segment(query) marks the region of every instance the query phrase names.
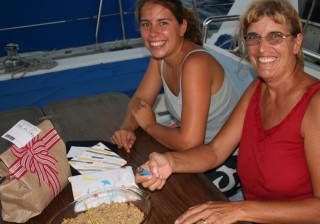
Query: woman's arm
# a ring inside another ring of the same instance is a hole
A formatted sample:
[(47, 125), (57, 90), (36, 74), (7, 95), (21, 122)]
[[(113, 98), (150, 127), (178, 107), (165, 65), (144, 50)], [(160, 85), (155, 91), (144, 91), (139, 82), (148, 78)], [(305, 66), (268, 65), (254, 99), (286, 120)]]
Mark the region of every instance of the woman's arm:
[(224, 77), (224, 72), (221, 66), (210, 54), (203, 52), (198, 52), (192, 54), (185, 60), (181, 76), (182, 106), (182, 110), (180, 126), (179, 128), (169, 128), (160, 124), (154, 123), (146, 128), (146, 131), (162, 144), (174, 150), (184, 150), (198, 145), (203, 144), (206, 131), (206, 126), (210, 104), (211, 96), (217, 92), (222, 85)]
[(304, 138), (304, 144), (306, 159), (312, 184), (313, 192), (313, 197), (307, 199), (291, 201), (246, 201), (222, 203), (210, 202), (197, 206), (189, 210), (180, 217), (179, 218), (177, 223), (192, 222), (205, 218), (209, 222), (213, 222), (218, 220), (222, 223), (234, 223), (238, 221), (247, 221), (257, 223), (295, 223), (299, 224), (306, 223), (320, 223), (320, 165), (319, 161), (320, 155), (320, 140), (319, 136), (320, 124), (320, 89), (312, 98), (302, 121), (301, 132)]
[(319, 200), (313, 198), (294, 201), (251, 201), (223, 202), (211, 201), (191, 208), (178, 218), (175, 224), (192, 223), (196, 223), (201, 220), (205, 220), (209, 223), (215, 223), (232, 224), (241, 221), (246, 221), (256, 223), (267, 223), (274, 224), (279, 223), (301, 224), (320, 223), (319, 206)]
[(134, 130), (138, 127), (138, 124), (131, 112), (133, 108), (134, 108), (141, 103), (139, 102), (143, 99), (151, 105), (154, 103), (162, 87), (162, 83), (159, 69), (158, 60), (156, 60), (151, 57), (148, 67), (144, 76), (135, 93), (129, 102), (126, 111), (124, 120), (121, 126), (118, 131), (117, 131), (112, 135), (111, 140), (113, 143), (117, 144), (119, 148), (123, 147), (129, 152), (135, 140)]
[(137, 183), (140, 183), (145, 187), (151, 190), (160, 189), (164, 186), (167, 178), (173, 173), (201, 173), (214, 168), (223, 163), (232, 153), (240, 141), (244, 119), (247, 107), (250, 99), (257, 85), (257, 80), (255, 80), (248, 88), (243, 95), (232, 114), (216, 136), (210, 143), (197, 146), (183, 151), (175, 152), (168, 152), (164, 154), (154, 153), (151, 154), (148, 161), (143, 165), (144, 168), (151, 172), (151, 175), (144, 176), (136, 175), (136, 179)]
[(230, 116), (217, 135), (207, 144), (203, 144), (197, 147), (185, 151), (181, 153), (167, 153), (170, 163), (173, 167), (173, 172), (184, 173), (194, 173), (203, 172), (214, 168), (222, 164), (233, 152), (239, 143), (241, 137), (243, 124), (247, 108), (252, 95), (256, 87), (258, 81), (254, 80), (244, 93), (238, 103), (234, 110)]
[(131, 113), (131, 110), (139, 104), (140, 104), (141, 99), (144, 99), (149, 105), (153, 105), (162, 87), (162, 83), (160, 75), (159, 64), (158, 60), (154, 59), (151, 56), (150, 61), (145, 74), (136, 91), (130, 101), (128, 105), (126, 113), (125, 118), (121, 126), (121, 129), (125, 129), (130, 128), (128, 129), (133, 130), (137, 128), (137, 123)]

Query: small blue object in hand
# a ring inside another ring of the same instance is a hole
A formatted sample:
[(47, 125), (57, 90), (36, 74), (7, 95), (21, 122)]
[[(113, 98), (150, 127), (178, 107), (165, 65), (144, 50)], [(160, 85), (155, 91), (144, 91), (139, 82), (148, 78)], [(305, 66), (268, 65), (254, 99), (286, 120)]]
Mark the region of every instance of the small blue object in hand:
[(139, 167), (136, 169), (136, 173), (138, 173), (138, 174), (143, 176), (146, 175), (150, 175), (150, 172), (149, 172), (141, 167)]

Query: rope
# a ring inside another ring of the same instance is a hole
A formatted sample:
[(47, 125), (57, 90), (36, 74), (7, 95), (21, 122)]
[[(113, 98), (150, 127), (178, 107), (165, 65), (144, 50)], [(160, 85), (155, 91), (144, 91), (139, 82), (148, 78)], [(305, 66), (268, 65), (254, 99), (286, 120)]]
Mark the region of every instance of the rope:
[[(51, 69), (55, 67), (58, 63), (49, 57), (44, 55), (40, 56), (27, 58), (20, 57), (19, 59), (23, 62), (21, 66), (6, 68), (6, 66), (2, 66), (0, 67), (5, 69), (5, 73), (0, 73), (1, 74), (11, 73), (11, 78), (14, 79), (18, 79), (22, 78), (29, 72), (33, 72), (37, 70), (46, 69)], [(3, 60), (1, 64), (4, 64), (4, 60)]]
[[(21, 59), (23, 62), (23, 66), (17, 68), (17, 70), (14, 70), (11, 76), (12, 79), (17, 79), (21, 78), (25, 76), (27, 72), (31, 72), (42, 69), (51, 69), (57, 66), (57, 62), (50, 58), (45, 56), (41, 56), (43, 57), (27, 58), (21, 58)], [(22, 74), (18, 76), (19, 73), (23, 73)]]

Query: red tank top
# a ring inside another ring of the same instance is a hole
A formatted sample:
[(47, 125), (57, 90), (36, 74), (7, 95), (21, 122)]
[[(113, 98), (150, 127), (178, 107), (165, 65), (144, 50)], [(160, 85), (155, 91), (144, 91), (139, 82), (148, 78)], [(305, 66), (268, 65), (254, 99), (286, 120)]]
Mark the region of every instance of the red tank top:
[(241, 182), (245, 198), (249, 200), (295, 200), (312, 197), (313, 195), (312, 186), (304, 152), (304, 140), (301, 134), (301, 124), (303, 117), (313, 93), (320, 88), (320, 83), (316, 83), (310, 87), (284, 120), (277, 125), (268, 130), (264, 130), (260, 108), (260, 98), (262, 83), (261, 80), (258, 84), (247, 109), (245, 120), (240, 143), (238, 158), (238, 172)]

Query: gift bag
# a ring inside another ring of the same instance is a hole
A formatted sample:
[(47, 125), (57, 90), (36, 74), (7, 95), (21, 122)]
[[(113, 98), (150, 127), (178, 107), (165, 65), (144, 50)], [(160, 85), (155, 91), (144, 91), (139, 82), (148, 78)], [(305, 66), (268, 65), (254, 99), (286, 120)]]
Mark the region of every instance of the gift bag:
[(22, 223), (27, 221), (31, 218), (41, 213), (59, 192), (69, 183), (67, 178), (71, 176), (70, 168), (67, 160), (65, 144), (60, 138), (53, 126), (49, 120), (45, 120), (38, 126), (42, 131), (36, 136), (24, 147), (19, 148), (13, 145), (0, 156), (0, 177), (7, 177), (0, 185), (0, 198), (2, 206), (2, 217), (4, 221)]

